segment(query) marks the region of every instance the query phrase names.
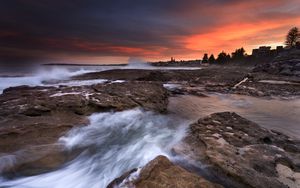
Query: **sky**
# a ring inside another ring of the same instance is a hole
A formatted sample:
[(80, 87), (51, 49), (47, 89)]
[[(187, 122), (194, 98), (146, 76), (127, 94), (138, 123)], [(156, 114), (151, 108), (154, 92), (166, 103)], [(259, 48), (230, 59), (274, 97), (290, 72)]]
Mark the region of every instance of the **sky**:
[(201, 59), (204, 53), (213, 53), (217, 55), (221, 50), (229, 53), (237, 48), (244, 47), (250, 55), (251, 50), (261, 45), (269, 45), (274, 46), (283, 44), (285, 35), (290, 28), (296, 26), (300, 27), (300, 0), (294, 0), (105, 0), (2, 0), (0, 7), (0, 65), (14, 66), (27, 65), (38, 63), (125, 63), (132, 58), (136, 58), (146, 61), (167, 60), (173, 57), (177, 59)]

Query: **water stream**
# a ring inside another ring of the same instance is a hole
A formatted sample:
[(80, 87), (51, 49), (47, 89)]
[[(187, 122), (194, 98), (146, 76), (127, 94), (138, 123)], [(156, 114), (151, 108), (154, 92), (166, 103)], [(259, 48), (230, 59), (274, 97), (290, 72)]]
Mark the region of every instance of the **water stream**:
[[(58, 141), (60, 143), (64, 145), (66, 150), (80, 150), (81, 154), (58, 170), (44, 174), (29, 177), (25, 177), (14, 180), (6, 180), (2, 178), (2, 182), (0, 183), (0, 187), (37, 188), (81, 188), (92, 187), (99, 188), (106, 187), (110, 182), (124, 173), (135, 168), (144, 166), (145, 164), (159, 155), (163, 155), (171, 157), (170, 153), (171, 147), (183, 138), (188, 122), (171, 115), (161, 115), (150, 112), (146, 112), (140, 109), (127, 110), (127, 111), (112, 113), (98, 113), (90, 116), (90, 125), (80, 128), (76, 128), (72, 130)], [(6, 156), (0, 163), (5, 163), (8, 159)]]

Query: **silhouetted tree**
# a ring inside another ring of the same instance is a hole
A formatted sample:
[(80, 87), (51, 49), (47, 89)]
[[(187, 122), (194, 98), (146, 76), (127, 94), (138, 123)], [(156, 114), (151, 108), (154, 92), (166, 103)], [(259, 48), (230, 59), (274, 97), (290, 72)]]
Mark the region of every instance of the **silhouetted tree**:
[(202, 59), (202, 63), (208, 63), (208, 55), (209, 54), (205, 53)]
[(297, 27), (294, 27), (290, 29), (286, 37), (286, 39), (285, 43), (288, 48), (292, 48), (296, 47), (297, 42), (299, 42), (300, 38), (300, 36), (299, 31)]
[(226, 62), (229, 62), (231, 59), (231, 57), (228, 53), (226, 56)]
[(243, 47), (242, 48), (236, 49), (235, 52), (232, 53), (232, 59), (235, 60), (241, 60), (245, 58), (245, 51)]
[(225, 53), (223, 50), (218, 56), (218, 59), (217, 57), (216, 62), (221, 64), (224, 63), (228, 62), (230, 59), (230, 55)]
[(210, 64), (214, 64), (216, 61), (216, 60), (213, 54), (211, 54), (208, 60), (208, 61)]
[(296, 43), (296, 48), (300, 49), (300, 41)]

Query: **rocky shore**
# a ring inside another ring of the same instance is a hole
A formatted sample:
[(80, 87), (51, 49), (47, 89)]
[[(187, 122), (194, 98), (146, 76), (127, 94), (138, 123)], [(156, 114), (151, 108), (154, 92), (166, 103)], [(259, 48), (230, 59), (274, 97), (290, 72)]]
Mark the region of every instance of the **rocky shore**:
[(72, 78), (76, 80), (99, 79), (121, 80), (130, 81), (141, 81), (162, 82), (165, 84), (177, 84), (181, 87), (171, 90), (171, 94), (189, 94), (201, 96), (205, 92), (213, 92), (239, 94), (260, 97), (282, 97), (299, 96), (300, 92), (300, 77), (296, 76), (284, 75), (275, 73), (273, 74), (263, 71), (258, 71), (258, 67), (230, 65), (214, 65), (197, 70), (149, 70), (127, 69), (110, 70), (101, 72), (89, 73)]
[(294, 140), (278, 132), (264, 129), (255, 123), (248, 120), (232, 112), (223, 112), (210, 115), (199, 120), (189, 126), (188, 134), (182, 142), (174, 148), (174, 155), (184, 157), (187, 163), (198, 167), (205, 171), (205, 175), (193, 172), (173, 164), (165, 157), (160, 156), (150, 162), (138, 172), (135, 178), (129, 178), (136, 170), (127, 173), (111, 183), (109, 187), (114, 187), (111, 185), (126, 185), (140, 187), (201, 187), (205, 188), (216, 187), (225, 187), (238, 188), (247, 187), (264, 188), (268, 187), (273, 188), (281, 188), (285, 187), (296, 188), (300, 186), (300, 141)]
[(5, 165), (1, 171), (15, 172), (28, 174), (34, 174), (53, 169), (57, 167), (66, 161), (71, 159), (62, 149), (60, 145), (53, 146), (61, 136), (74, 127), (88, 124), (87, 116), (95, 112), (118, 111), (139, 107), (149, 110), (159, 112), (165, 112), (168, 104), (168, 95), (167, 91), (161, 84), (145, 82), (127, 82), (125, 83), (110, 83), (87, 86), (83, 86), (69, 87), (65, 86), (55, 87), (33, 87), (23, 86), (6, 89), (0, 97), (0, 153), (12, 153), (24, 150), (31, 154), (26, 159), (22, 159), (22, 164)]
[[(120, 69), (89, 73), (70, 78), (79, 81), (85, 80), (108, 79), (105, 83), (91, 85), (75, 86), (59, 85), (59, 81), (55, 86), (40, 86), (34, 87), (22, 86), (5, 89), (0, 96), (0, 158), (9, 154), (16, 156), (15, 161), (0, 165), (1, 175), (10, 178), (40, 174), (57, 169), (62, 165), (71, 160), (79, 154), (75, 152), (69, 153), (56, 141), (74, 127), (84, 126), (89, 123), (87, 117), (93, 113), (100, 112), (121, 111), (138, 107), (158, 113), (167, 113), (168, 99), (169, 95), (194, 95), (200, 97), (206, 97), (208, 92), (248, 95), (258, 97), (278, 97), (287, 98), (300, 96), (300, 78), (298, 74), (298, 63), (297, 57), (287, 60), (283, 56), (271, 63), (255, 67), (230, 65), (214, 65), (195, 70), (160, 70)], [(190, 187), (217, 188), (222, 187), (239, 188), (248, 187), (263, 188), (300, 187), (300, 142), (276, 131), (265, 129), (233, 112), (220, 112), (200, 119), (188, 127), (188, 131), (184, 139), (172, 149), (172, 155), (168, 158), (164, 156), (159, 156), (151, 161), (145, 166), (138, 169), (132, 169), (110, 183), (107, 187), (179, 187)], [(289, 69), (292, 74), (286, 74), (286, 68), (281, 66), (288, 60)]]

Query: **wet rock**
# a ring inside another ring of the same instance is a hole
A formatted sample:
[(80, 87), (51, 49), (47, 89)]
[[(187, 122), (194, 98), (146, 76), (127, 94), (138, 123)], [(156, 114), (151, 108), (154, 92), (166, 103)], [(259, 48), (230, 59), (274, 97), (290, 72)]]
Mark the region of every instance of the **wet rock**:
[[(127, 185), (124, 187), (134, 187), (133, 182), (130, 182), (129, 178), (133, 175), (131, 174), (137, 173), (138, 171), (138, 169), (133, 169), (129, 171), (124, 173), (124, 174), (119, 177), (115, 179), (107, 185), (107, 188), (113, 188), (117, 187), (121, 184), (123, 183), (123, 184)], [(135, 179), (130, 179), (133, 180)], [(123, 182), (124, 180), (124, 183)]]
[[(285, 179), (280, 176), (278, 170), (277, 166), (280, 165), (288, 166), (295, 175), (300, 172), (299, 164), (300, 158), (300, 153), (298, 149), (300, 148), (300, 142), (293, 140), (285, 135), (262, 128), (255, 123), (243, 118), (235, 113), (227, 112), (211, 114), (210, 116), (200, 119), (195, 123), (190, 126), (188, 136), (184, 139), (183, 144), (174, 148), (177, 154), (184, 155), (194, 162), (201, 164), (206, 164), (210, 166), (207, 170), (216, 176), (220, 178), (220, 182), (227, 187), (248, 187), (263, 188), (288, 187), (291, 183), (286, 183)], [(297, 179), (293, 180), (294, 185), (300, 186)], [(233, 180), (228, 184), (227, 179)]]
[(173, 88), (168, 88), (169, 92), (174, 95), (192, 95), (200, 97), (209, 97), (205, 94), (204, 94), (205, 92), (203, 87), (197, 87), (193, 85), (193, 86), (188, 85), (184, 84), (181, 84), (180, 86)]
[(27, 116), (40, 116), (44, 113), (50, 112), (52, 110), (48, 108), (40, 105), (35, 105), (37, 106), (31, 106), (25, 109), (20, 113), (23, 114)]
[(124, 83), (111, 83), (88, 86), (79, 86), (69, 87), (65, 86), (55, 87), (33, 87), (23, 86), (6, 89), (0, 97), (0, 153), (10, 153), (31, 145), (35, 145), (50, 144), (56, 142), (59, 137), (75, 126), (83, 126), (87, 123), (87, 116), (95, 112), (118, 111), (138, 107), (158, 112), (166, 112), (168, 101), (168, 92), (160, 83), (140, 82), (126, 82)]
[[(166, 157), (162, 156), (158, 156), (153, 160), (149, 162), (146, 166), (141, 169), (136, 179), (127, 178), (131, 175), (125, 174), (127, 175), (126, 179), (123, 175), (123, 181), (119, 185), (120, 187), (125, 186), (123, 187), (150, 188), (183, 188), (181, 187), (190, 188), (219, 188), (223, 187), (217, 184), (212, 183), (199, 176), (188, 171), (176, 165), (169, 161)], [(108, 186), (108, 188), (112, 188), (114, 185), (113, 183)]]
[(219, 92), (224, 93), (239, 94), (252, 96), (257, 97), (282, 97), (282, 98), (294, 96), (300, 96), (300, 78), (278, 75), (272, 75), (264, 73), (254, 73), (250, 75), (253, 78), (249, 78), (244, 82), (237, 82), (234, 86), (230, 85), (214, 84), (209, 84), (205, 85), (205, 90), (211, 92)]
[[(68, 161), (73, 158), (65, 151), (63, 145), (53, 144), (51, 145), (33, 146), (25, 148), (9, 155), (9, 157), (3, 158), (0, 157), (0, 160), (3, 165), (1, 165), (0, 172), (1, 175), (6, 177), (25, 176), (30, 176), (39, 174), (54, 170), (61, 166), (63, 163)], [(8, 162), (13, 160), (13, 163)]]
[(298, 76), (300, 76), (300, 70), (295, 70), (294, 72), (293, 70), (293, 75)]
[(285, 75), (289, 75), (287, 76), (292, 75), (293, 75), (293, 71), (292, 73), (291, 69), (287, 68), (282, 68), (284, 69), (280, 71), (280, 74)]
[(123, 69), (111, 70), (99, 72), (89, 73), (72, 77), (76, 80), (98, 79), (121, 80), (126, 80), (133, 81), (131, 80), (146, 81), (170, 82), (174, 81), (194, 83), (202, 84), (207, 82), (220, 83), (232, 84), (238, 81), (244, 77), (250, 72), (251, 68), (247, 67), (235, 66), (225, 65), (227, 66), (211, 66), (196, 70), (152, 70), (130, 69)]
[(276, 167), (276, 169), (278, 173), (279, 178), (281, 182), (284, 182), (284, 184), (289, 186), (291, 188), (298, 188), (300, 184), (300, 173), (295, 172), (290, 168), (287, 166), (280, 164), (279, 163)]

